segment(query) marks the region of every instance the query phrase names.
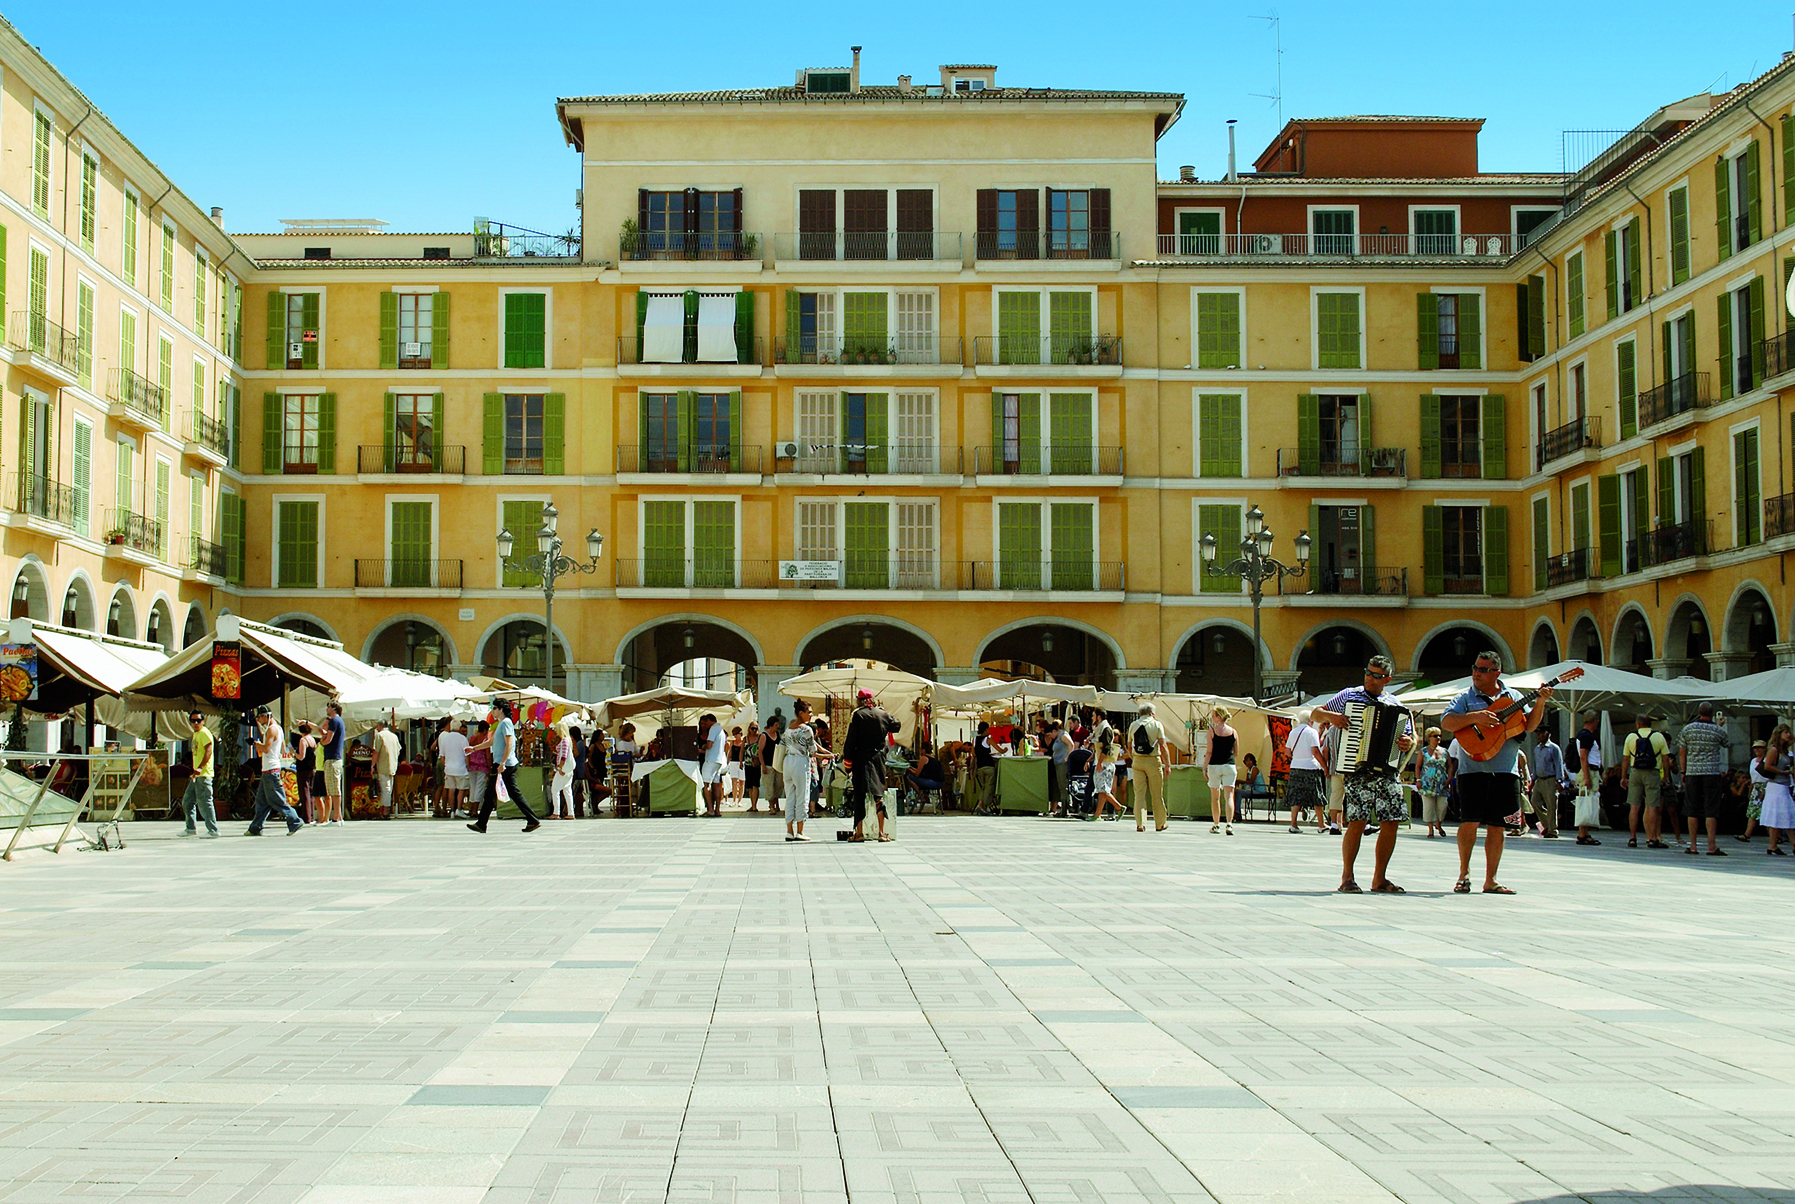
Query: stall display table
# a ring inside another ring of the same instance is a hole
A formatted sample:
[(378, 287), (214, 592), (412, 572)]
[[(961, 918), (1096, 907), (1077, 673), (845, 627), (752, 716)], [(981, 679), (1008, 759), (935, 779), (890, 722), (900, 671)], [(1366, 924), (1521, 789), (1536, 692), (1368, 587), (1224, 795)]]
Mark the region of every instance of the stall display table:
[(1168, 816), (1192, 819), (1211, 819), (1211, 798), (1204, 767), (1195, 765), (1174, 765), (1165, 778), (1165, 799)]
[(631, 772), (634, 792), (632, 814), (652, 815), (673, 814), (696, 815), (700, 808), (699, 770), (697, 761), (673, 759), (667, 760), (635, 763)]
[(1050, 757), (999, 757), (996, 762), (995, 806), (1001, 812), (1020, 812), (1046, 815), (1050, 809), (1049, 796), (1049, 775)]

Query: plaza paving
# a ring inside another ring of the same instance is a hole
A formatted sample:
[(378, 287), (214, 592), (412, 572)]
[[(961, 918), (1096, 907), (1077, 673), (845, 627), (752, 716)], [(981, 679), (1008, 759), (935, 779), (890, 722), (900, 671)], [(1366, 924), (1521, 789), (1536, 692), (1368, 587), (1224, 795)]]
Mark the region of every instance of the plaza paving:
[(1516, 897), (1453, 896), (1451, 846), (1405, 832), (1392, 873), (1408, 897), (1337, 896), (1338, 840), (1258, 825), (1229, 840), (1187, 823), (1160, 837), (1123, 824), (906, 817), (897, 844), (787, 846), (777, 820), (727, 819), (554, 823), (525, 839), (511, 823), (480, 839), (451, 823), (367, 823), (260, 839), (176, 840), (171, 825), (128, 825), (129, 848), (0, 864), (0, 1201), (142, 1200), (501, 1204), (580, 1201), (1133, 1202), (1256, 1204), (1527, 1201), (1560, 1198), (1795, 1199), (1795, 977), (1790, 956), (1795, 864), (1731, 842), (1727, 859), (1515, 841), (1502, 873)]

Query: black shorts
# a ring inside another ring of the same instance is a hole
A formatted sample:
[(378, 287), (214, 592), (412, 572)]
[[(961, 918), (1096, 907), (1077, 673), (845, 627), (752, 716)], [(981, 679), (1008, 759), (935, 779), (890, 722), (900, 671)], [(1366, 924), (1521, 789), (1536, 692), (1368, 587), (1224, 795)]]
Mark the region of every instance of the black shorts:
[(1725, 795), (1723, 775), (1685, 775), (1683, 782), (1683, 814), (1686, 819), (1719, 819), (1721, 806)]
[(1456, 774), (1455, 783), (1458, 787), (1460, 823), (1499, 827), (1505, 825), (1508, 818), (1521, 810), (1517, 774), (1472, 772)]

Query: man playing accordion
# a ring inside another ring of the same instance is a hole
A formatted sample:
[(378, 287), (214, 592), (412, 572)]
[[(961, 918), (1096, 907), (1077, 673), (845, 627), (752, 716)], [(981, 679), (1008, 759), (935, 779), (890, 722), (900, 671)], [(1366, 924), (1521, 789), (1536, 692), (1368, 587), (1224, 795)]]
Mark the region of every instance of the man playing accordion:
[[(1366, 826), (1374, 820), (1378, 825), (1371, 891), (1379, 893), (1406, 893), (1386, 877), (1386, 869), (1395, 845), (1400, 824), (1407, 818), (1407, 805), (1395, 767), (1385, 758), (1369, 757), (1344, 770), (1344, 801), (1343, 876), (1338, 892), (1363, 893), (1354, 876), (1354, 867)], [(1372, 713), (1375, 709), (1397, 710), (1394, 703), (1380, 696), (1394, 674), (1394, 664), (1387, 656), (1373, 655), (1366, 664), (1363, 686), (1342, 690), (1325, 705), (1312, 711), (1312, 721), (1341, 729), (1336, 744), (1352, 746), (1356, 735), (1362, 743), (1378, 716)], [(1406, 713), (1382, 715), (1385, 722), (1396, 722), (1394, 746), (1398, 753), (1407, 753), (1413, 744), (1413, 724)]]

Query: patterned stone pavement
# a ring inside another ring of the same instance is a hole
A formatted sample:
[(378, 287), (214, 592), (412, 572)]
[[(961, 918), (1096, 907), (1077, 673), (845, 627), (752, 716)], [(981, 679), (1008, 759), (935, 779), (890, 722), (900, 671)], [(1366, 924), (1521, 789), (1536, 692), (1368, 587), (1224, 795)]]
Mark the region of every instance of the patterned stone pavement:
[(1676, 1204), (1795, 1198), (1795, 974), (1790, 957), (1795, 864), (1731, 842), (1729, 859), (1515, 841), (1502, 874), (1516, 897), (1453, 896), (1450, 846), (1405, 832), (1392, 873), (1408, 897), (1337, 896), (1338, 840), (1252, 825), (1230, 840), (1187, 823), (1160, 837), (1114, 823), (905, 818), (898, 844), (786, 846), (777, 820), (729, 819), (554, 823), (526, 839), (510, 824), (481, 839), (450, 823), (363, 824), (253, 840), (174, 840), (172, 825), (128, 827), (129, 848), (0, 864), (0, 1201), (303, 1201), (307, 1204), (505, 1204), (619, 1201), (1340, 1204), (1658, 1199)]

